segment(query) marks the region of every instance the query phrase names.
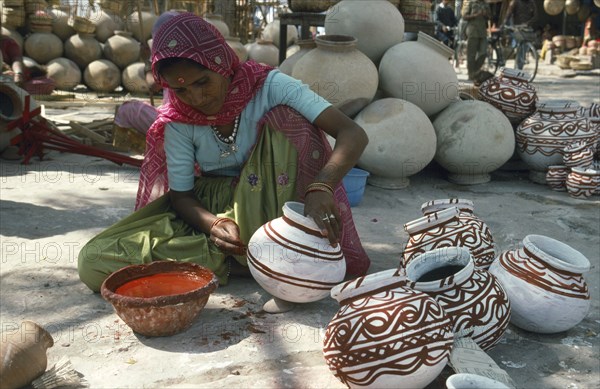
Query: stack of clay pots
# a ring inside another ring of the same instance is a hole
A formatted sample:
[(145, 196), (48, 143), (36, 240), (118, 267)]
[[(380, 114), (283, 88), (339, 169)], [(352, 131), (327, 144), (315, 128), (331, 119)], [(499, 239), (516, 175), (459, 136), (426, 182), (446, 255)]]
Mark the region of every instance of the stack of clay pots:
[(600, 195), (600, 161), (594, 161), (594, 147), (586, 142), (579, 141), (567, 145), (563, 150), (563, 163), (559, 165), (552, 165), (547, 168), (546, 178), (546, 182), (549, 187), (556, 191), (567, 191), (571, 197), (579, 199), (587, 199), (594, 195)]

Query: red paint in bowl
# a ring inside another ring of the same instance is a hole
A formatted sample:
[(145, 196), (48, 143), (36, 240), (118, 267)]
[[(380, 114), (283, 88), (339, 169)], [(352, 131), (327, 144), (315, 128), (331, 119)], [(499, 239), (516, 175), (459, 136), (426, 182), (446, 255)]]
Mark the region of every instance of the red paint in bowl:
[(183, 294), (201, 288), (206, 285), (208, 281), (191, 273), (185, 272), (183, 273), (161, 273), (136, 279), (128, 282), (117, 288), (115, 293), (131, 297), (149, 298), (153, 297)]

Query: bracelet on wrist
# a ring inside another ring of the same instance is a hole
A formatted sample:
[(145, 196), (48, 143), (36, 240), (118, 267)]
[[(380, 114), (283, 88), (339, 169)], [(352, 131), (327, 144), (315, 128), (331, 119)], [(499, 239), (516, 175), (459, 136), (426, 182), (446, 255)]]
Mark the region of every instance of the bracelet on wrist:
[(333, 188), (329, 185), (325, 183), (320, 182), (316, 182), (308, 185), (306, 191), (305, 190), (305, 195), (312, 192), (319, 191), (326, 192), (332, 195), (333, 197), (334, 193), (334, 192)]
[(235, 222), (233, 219), (224, 217), (217, 217), (213, 222), (210, 227), (209, 232), (217, 225), (227, 221)]

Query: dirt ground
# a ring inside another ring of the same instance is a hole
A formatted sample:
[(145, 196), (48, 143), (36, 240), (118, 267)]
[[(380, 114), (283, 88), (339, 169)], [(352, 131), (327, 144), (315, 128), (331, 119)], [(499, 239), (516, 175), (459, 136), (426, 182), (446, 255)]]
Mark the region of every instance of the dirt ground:
[[(131, 212), (137, 187), (138, 172), (135, 168), (121, 167), (102, 159), (70, 154), (50, 153), (44, 161), (35, 160), (29, 165), (0, 160), (0, 299), (0, 323), (3, 330), (11, 331), (25, 319), (34, 320), (50, 331), (56, 343), (47, 352), (51, 364), (66, 355), (92, 388), (340, 388), (344, 387), (328, 370), (321, 352), (324, 330), (339, 306), (330, 297), (314, 303), (301, 305), (287, 314), (269, 315), (261, 312), (262, 304), (270, 298), (253, 279), (236, 279), (214, 293), (197, 321), (185, 333), (163, 338), (148, 338), (135, 334), (118, 318), (110, 304), (88, 290), (79, 280), (77, 272), (77, 255), (82, 246), (93, 236)], [(511, 325), (499, 344), (487, 354), (510, 375), (518, 388), (600, 388), (600, 198), (578, 200), (529, 181), (526, 172), (501, 170), (494, 173), (490, 183), (472, 186), (460, 186), (448, 182), (443, 171), (433, 165), (412, 177), (410, 187), (400, 190), (386, 190), (368, 186), (361, 204), (352, 209), (358, 230), (372, 261), (371, 273), (396, 267), (407, 237), (402, 225), (420, 216), (421, 203), (434, 199), (455, 197), (473, 200), (476, 213), (488, 224), (500, 251), (515, 247), (527, 234), (541, 234), (563, 241), (584, 254), (593, 266), (586, 276), (592, 299), (591, 311), (582, 322), (567, 332), (545, 335), (525, 332)], [(597, 74), (565, 78), (548, 72), (537, 77), (535, 84), (540, 99), (572, 98), (585, 105), (599, 101), (599, 78)], [(443, 379), (453, 372), (447, 369), (429, 388), (444, 388)], [(87, 110), (100, 109), (92, 104), (78, 108), (84, 116)]]

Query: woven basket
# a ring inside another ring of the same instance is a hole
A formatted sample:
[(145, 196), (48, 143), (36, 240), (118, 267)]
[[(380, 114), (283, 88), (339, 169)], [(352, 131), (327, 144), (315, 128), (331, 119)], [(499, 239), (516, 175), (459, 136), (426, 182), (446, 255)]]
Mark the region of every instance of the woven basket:
[(96, 26), (91, 20), (79, 16), (75, 16), (69, 20), (68, 24), (74, 28), (78, 33), (91, 34), (95, 33)]
[(425, 0), (401, 0), (400, 2), (399, 9), (404, 19), (412, 20), (425, 21), (430, 21), (432, 16), (431, 13), (431, 1)]
[(105, 11), (107, 11), (117, 15), (120, 14), (123, 7), (123, 2), (114, 0), (101, 0), (100, 3), (101, 8)]

